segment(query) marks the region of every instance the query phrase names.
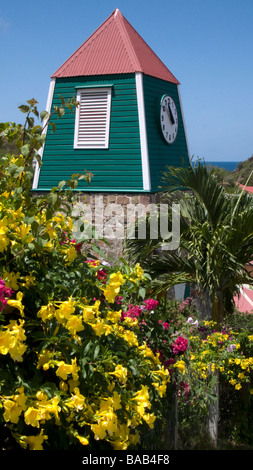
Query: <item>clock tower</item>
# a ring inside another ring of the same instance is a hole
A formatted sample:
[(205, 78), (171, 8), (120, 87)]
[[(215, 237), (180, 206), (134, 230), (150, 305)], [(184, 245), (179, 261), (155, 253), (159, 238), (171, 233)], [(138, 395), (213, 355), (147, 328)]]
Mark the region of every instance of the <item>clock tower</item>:
[(48, 127), (45, 143), (42, 153), (42, 168), (36, 167), (33, 185), (34, 190), (46, 191), (56, 186), (63, 180), (67, 181), (75, 173), (91, 172), (93, 177), (89, 187), (83, 180), (80, 184), (80, 189), (87, 193), (102, 193), (118, 195), (147, 195), (156, 194), (161, 191), (161, 177), (167, 166), (190, 166), (189, 155), (178, 81), (163, 62), (158, 57), (125, 18), (117, 8), (105, 21), (56, 71), (51, 78), (47, 107), (49, 113), (57, 106), (61, 106), (61, 96), (66, 100), (75, 97), (79, 104), (74, 114), (68, 110), (61, 119), (57, 120), (55, 133)]

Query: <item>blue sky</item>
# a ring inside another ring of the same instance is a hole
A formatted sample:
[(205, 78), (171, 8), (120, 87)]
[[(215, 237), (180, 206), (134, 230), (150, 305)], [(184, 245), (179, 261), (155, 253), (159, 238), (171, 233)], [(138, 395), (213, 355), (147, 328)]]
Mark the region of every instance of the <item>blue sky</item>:
[(7, 121), (23, 122), (24, 115), (16, 108), (33, 97), (38, 101), (40, 111), (45, 109), (50, 77), (57, 69), (95, 30), (117, 7), (181, 83), (180, 89), (190, 153), (191, 156), (203, 158), (207, 161), (242, 161), (248, 159), (253, 153), (253, 36), (252, 32), (253, 16), (253, 0), (138, 0), (97, 0), (92, 2), (83, 0), (45, 0), (38, 2), (31, 0), (12, 0), (8, 2), (0, 1), (0, 42), (1, 46), (0, 101), (0, 122)]

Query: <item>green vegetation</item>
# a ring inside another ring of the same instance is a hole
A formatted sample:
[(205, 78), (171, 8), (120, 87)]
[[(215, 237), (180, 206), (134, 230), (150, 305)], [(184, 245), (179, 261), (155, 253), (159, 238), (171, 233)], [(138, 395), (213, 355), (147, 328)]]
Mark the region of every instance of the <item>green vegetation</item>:
[(253, 155), (246, 160), (239, 163), (234, 171), (229, 171), (224, 169), (217, 166), (214, 166), (207, 164), (208, 169), (217, 177), (218, 181), (224, 185), (228, 191), (236, 190), (238, 184), (246, 185), (249, 186), (253, 186)]
[[(171, 287), (180, 283), (195, 284), (203, 301), (209, 299), (205, 309), (206, 314), (210, 303), (210, 317), (219, 324), (223, 323), (225, 316), (233, 311), (233, 299), (238, 290), (238, 286), (245, 283), (253, 284), (244, 266), (252, 260), (253, 246), (253, 208), (252, 201), (244, 191), (230, 194), (226, 191), (224, 186), (220, 185), (215, 175), (209, 172), (205, 164), (198, 163), (190, 170), (181, 168), (169, 167), (164, 176), (164, 189), (170, 209), (172, 201), (180, 203), (180, 244), (178, 250), (164, 250), (163, 246), (166, 240), (160, 239), (127, 239), (126, 244), (126, 253), (129, 258), (138, 262), (152, 273), (152, 286), (156, 293), (165, 292)], [(171, 208), (168, 215), (172, 230)], [(185, 191), (180, 191), (177, 187), (184, 187)], [(150, 229), (150, 221), (147, 217), (147, 223)]]
[[(164, 240), (133, 240), (127, 248), (131, 263), (121, 259), (117, 265), (102, 264), (103, 254), (92, 239), (88, 244), (83, 221), (83, 240), (73, 240), (73, 206), (78, 199), (78, 180), (82, 178), (89, 184), (90, 174), (74, 175), (70, 180), (62, 182), (45, 195), (31, 195), (32, 170), (34, 158), (41, 164), (38, 152), (44, 140), (42, 126), (35, 126), (31, 115), (38, 117), (37, 102), (31, 99), (21, 110), (26, 114), (25, 126), (8, 123), (1, 125), (0, 136), (4, 138), (5, 151), (0, 160), (0, 446), (3, 450), (80, 450), (173, 449), (174, 443), (168, 429), (176, 415), (174, 405), (177, 400), (178, 420), (178, 444), (181, 449), (199, 449), (212, 448), (206, 425), (211, 404), (218, 398), (214, 390), (219, 378), (220, 392), (221, 439), (237, 445), (253, 446), (253, 338), (251, 317), (247, 321), (233, 309), (232, 297), (238, 284), (251, 281), (243, 267), (252, 255), (253, 237), (253, 218), (251, 200), (244, 192), (229, 194), (203, 164), (191, 170), (171, 168), (165, 173), (165, 194), (169, 199), (177, 197), (181, 207), (181, 246), (178, 252), (158, 251)], [(192, 298), (179, 302), (166, 299), (168, 288), (180, 282), (192, 283), (209, 296), (213, 321), (203, 320)], [(60, 118), (66, 106), (75, 106), (74, 102), (62, 103), (62, 107), (54, 111)], [(171, 192), (179, 184), (189, 191)], [(41, 112), (41, 120), (50, 118)], [(94, 259), (95, 250), (100, 259)], [(227, 447), (220, 441), (221, 448)]]

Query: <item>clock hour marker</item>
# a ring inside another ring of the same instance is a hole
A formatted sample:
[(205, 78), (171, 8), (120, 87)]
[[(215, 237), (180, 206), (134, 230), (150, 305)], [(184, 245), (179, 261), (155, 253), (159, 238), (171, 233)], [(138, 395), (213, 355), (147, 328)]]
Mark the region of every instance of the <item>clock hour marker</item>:
[(169, 95), (164, 95), (161, 100), (160, 116), (160, 120), (162, 132), (165, 140), (168, 144), (172, 144), (175, 140), (177, 135), (178, 127), (178, 120), (177, 109), (174, 101)]

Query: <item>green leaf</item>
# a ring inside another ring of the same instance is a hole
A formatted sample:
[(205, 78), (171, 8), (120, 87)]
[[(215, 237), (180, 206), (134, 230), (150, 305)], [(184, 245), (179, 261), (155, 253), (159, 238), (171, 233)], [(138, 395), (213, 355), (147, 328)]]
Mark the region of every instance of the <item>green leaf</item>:
[(48, 202), (52, 204), (53, 205), (55, 205), (58, 200), (58, 196), (57, 193), (53, 192), (50, 192), (50, 194), (48, 194), (47, 198)]
[(49, 113), (47, 111), (43, 111), (40, 113), (40, 117), (41, 121), (45, 120), (49, 118)]
[(140, 287), (139, 289), (139, 293), (138, 291), (140, 297), (143, 299), (145, 298), (146, 293), (146, 289), (142, 287)]
[(59, 96), (63, 107), (65, 104), (65, 99), (61, 96), (63, 95), (59, 95)]
[(66, 185), (66, 181), (62, 180), (64, 181), (61, 181), (58, 185), (58, 189), (60, 190)]
[(28, 108), (30, 107), (26, 105), (22, 105), (17, 108), (22, 112), (26, 114), (27, 113), (28, 113), (30, 108)]
[(95, 347), (93, 355), (93, 360), (95, 360), (99, 354), (100, 350), (100, 346), (99, 344)]
[(56, 126), (54, 122), (49, 122), (49, 125), (53, 126), (52, 127), (52, 132), (55, 132), (56, 128)]
[(26, 144), (22, 146), (20, 150), (23, 156), (26, 157), (29, 155), (30, 150), (30, 146), (27, 144)]
[(18, 178), (23, 171), (24, 171), (24, 167), (22, 166), (18, 166), (14, 164), (13, 164), (9, 166), (9, 171), (10, 175), (14, 177), (14, 178)]

